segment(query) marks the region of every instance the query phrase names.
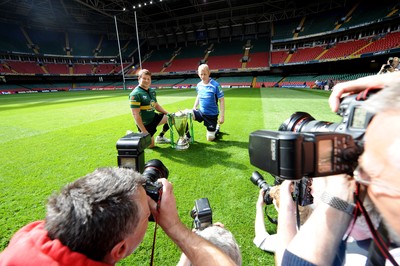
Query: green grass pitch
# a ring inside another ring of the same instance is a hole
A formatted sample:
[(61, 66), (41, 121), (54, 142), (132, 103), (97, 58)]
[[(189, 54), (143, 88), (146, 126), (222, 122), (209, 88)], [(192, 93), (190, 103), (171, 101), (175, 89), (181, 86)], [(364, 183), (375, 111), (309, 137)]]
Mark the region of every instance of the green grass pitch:
[[(137, 131), (129, 107), (128, 95), (130, 91), (91, 91), (89, 92), (66, 92), (0, 96), (0, 250), (4, 250), (13, 234), (25, 224), (45, 217), (45, 205), (48, 197), (52, 192), (57, 191), (64, 185), (92, 171), (97, 167), (117, 166), (116, 141), (125, 135), (126, 129)], [(249, 133), (261, 129), (276, 130), (283, 121), (296, 111), (304, 111), (310, 113), (317, 120), (337, 122), (342, 119), (330, 111), (327, 100), (330, 92), (296, 89), (266, 88), (259, 89), (241, 88), (239, 89), (225, 89), (225, 122), (221, 127), (221, 139), (216, 142), (207, 142), (205, 138), (205, 126), (194, 121), (195, 141), (186, 151), (178, 151), (167, 145), (159, 145), (156, 149), (145, 149), (145, 160), (160, 159), (170, 171), (169, 180), (173, 183), (180, 218), (188, 227), (192, 227), (192, 219), (189, 214), (197, 198), (208, 197), (213, 211), (213, 222), (220, 221), (234, 234), (241, 248), (244, 265), (274, 265), (273, 255), (261, 251), (253, 244), (254, 232), (255, 205), (259, 189), (248, 180), (254, 170), (258, 170), (249, 163), (248, 148)], [(172, 112), (192, 107), (197, 93), (192, 89), (179, 90), (163, 89), (158, 91), (158, 101), (167, 111)], [(160, 228), (157, 233), (154, 265), (176, 265), (179, 259), (180, 251), (166, 236)], [(122, 261), (117, 265), (149, 265), (154, 226), (151, 222), (144, 241), (132, 255)], [(273, 177), (260, 170), (269, 184), (273, 184)], [(267, 228), (270, 233), (276, 232), (276, 226), (267, 222)], [(268, 211), (273, 217), (277, 214), (270, 205)]]

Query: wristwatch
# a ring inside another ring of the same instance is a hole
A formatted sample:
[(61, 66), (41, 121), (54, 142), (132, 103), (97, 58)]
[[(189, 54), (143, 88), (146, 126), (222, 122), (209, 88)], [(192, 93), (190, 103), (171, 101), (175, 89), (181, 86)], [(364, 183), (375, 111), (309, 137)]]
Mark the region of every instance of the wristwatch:
[(326, 204), (336, 209), (346, 213), (350, 215), (351, 216), (353, 216), (355, 208), (355, 204), (350, 203), (339, 198), (331, 195), (328, 193), (324, 191), (321, 196), (321, 201)]

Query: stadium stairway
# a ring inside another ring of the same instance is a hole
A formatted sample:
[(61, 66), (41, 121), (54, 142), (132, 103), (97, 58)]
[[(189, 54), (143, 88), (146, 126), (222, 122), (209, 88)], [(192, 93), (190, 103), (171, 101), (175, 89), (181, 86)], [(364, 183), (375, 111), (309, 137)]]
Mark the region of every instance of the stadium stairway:
[(178, 56), (181, 50), (181, 47), (180, 47), (175, 51), (173, 52), (172, 56), (169, 60), (169, 61), (164, 64), (163, 67), (160, 72), (162, 72), (160, 73), (164, 72), (173, 61), (176, 57), (177, 56)]

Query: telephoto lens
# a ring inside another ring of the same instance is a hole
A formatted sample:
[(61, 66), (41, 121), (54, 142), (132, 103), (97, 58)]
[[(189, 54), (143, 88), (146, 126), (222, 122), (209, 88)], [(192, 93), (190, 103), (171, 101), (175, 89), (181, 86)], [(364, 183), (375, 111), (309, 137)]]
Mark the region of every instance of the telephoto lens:
[(315, 120), (311, 115), (305, 112), (296, 112), (281, 124), (279, 131), (305, 132), (331, 132), (335, 131), (339, 124), (330, 122), (322, 121)]

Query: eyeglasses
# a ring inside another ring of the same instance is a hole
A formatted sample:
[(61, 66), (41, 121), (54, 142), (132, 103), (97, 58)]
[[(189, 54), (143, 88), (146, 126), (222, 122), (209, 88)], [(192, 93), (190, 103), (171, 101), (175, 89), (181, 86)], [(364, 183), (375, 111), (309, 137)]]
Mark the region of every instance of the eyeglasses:
[(394, 195), (400, 195), (400, 189), (395, 187), (380, 179), (376, 176), (372, 179), (371, 176), (365, 172), (363, 168), (360, 165), (355, 169), (354, 174), (354, 179), (359, 183), (366, 186), (375, 185), (373, 186), (378, 186), (385, 189), (387, 193)]

